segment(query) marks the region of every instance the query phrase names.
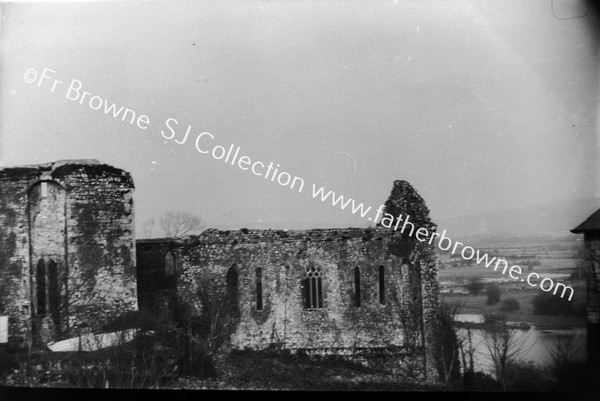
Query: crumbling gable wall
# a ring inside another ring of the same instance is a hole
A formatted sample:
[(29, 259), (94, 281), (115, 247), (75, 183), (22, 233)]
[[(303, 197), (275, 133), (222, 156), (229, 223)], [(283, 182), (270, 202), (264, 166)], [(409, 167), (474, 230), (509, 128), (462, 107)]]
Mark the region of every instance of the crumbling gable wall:
[(76, 160), (0, 169), (0, 313), (9, 315), (9, 333), (13, 341), (30, 341), (42, 343), (75, 335), (80, 325), (98, 323), (119, 309), (136, 309), (135, 264), (133, 198), (133, 182), (130, 173), (95, 161)]
[[(435, 356), (439, 351), (440, 328), (439, 323), (440, 314), (438, 268), (435, 246), (435, 242), (429, 240), (437, 230), (437, 226), (431, 221), (430, 212), (424, 200), (408, 182), (403, 180), (395, 180), (389, 197), (385, 204), (384, 212), (402, 220), (397, 232), (410, 244), (410, 252), (409, 263), (415, 267), (413, 279), (419, 283), (420, 291), (413, 300), (414, 304), (419, 305), (421, 323), (423, 328), (423, 343), (425, 347), (428, 374), (432, 376), (436, 375)], [(424, 241), (417, 240), (416, 232), (421, 228), (427, 230), (428, 236)], [(392, 253), (396, 249), (405, 250), (405, 247), (399, 243), (391, 245)], [(408, 224), (404, 225), (408, 217), (410, 223), (414, 224), (414, 229)]]

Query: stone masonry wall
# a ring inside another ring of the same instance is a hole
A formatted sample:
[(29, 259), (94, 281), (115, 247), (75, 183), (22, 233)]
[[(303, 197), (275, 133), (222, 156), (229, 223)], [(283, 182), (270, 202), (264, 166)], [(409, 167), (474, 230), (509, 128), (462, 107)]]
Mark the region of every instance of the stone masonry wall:
[[(439, 333), (439, 288), (437, 259), (434, 241), (430, 244), (428, 240), (422, 242), (415, 240), (415, 234), (410, 235), (410, 226), (407, 226), (402, 235), (411, 237), (410, 241), (415, 247), (415, 251), (411, 253), (410, 263), (418, 267), (414, 274), (420, 288), (419, 299), (412, 300), (421, 305), (424, 336), (424, 343), (426, 350), (426, 366), (427, 374), (432, 377), (436, 375), (435, 356)], [(414, 224), (415, 233), (420, 227), (426, 229), (430, 236), (437, 231), (437, 227), (431, 220), (429, 216), (430, 212), (423, 199), (407, 181), (396, 180), (386, 203), (384, 212), (396, 217), (402, 216), (401, 228), (408, 215), (410, 222)]]
[[(402, 346), (404, 340), (400, 313), (417, 295), (409, 277), (414, 267), (408, 264), (408, 255), (392, 255), (388, 246), (393, 233), (387, 230), (346, 229), (342, 230), (281, 231), (250, 230), (224, 231), (210, 230), (197, 237), (191, 237), (177, 243), (175, 253), (182, 270), (178, 284), (178, 293), (181, 299), (195, 306), (197, 312), (202, 311), (197, 296), (198, 284), (204, 277), (211, 277), (224, 286), (228, 269), (235, 268), (239, 278), (238, 291), (240, 314), (240, 322), (232, 338), (232, 346), (239, 348), (246, 347), (260, 349), (275, 345), (293, 349), (338, 348), (375, 348), (393, 345)], [(321, 308), (306, 309), (303, 294), (303, 281), (310, 266), (321, 268), (324, 300)], [(257, 310), (257, 268), (262, 269), (262, 310)], [(361, 304), (356, 306), (355, 267), (360, 268)], [(380, 300), (379, 271), (381, 265), (384, 271), (384, 305)]]
[(9, 341), (28, 339), (31, 332), (31, 321), (32, 307), (30, 285), (29, 241), (28, 206), (28, 188), (40, 177), (40, 171), (35, 167), (21, 167), (9, 169), (0, 169), (0, 313), (9, 316)]
[[(434, 358), (439, 318), (437, 263), (434, 244), (419, 241), (407, 231), (402, 233), (379, 223), (375, 229), (325, 229), (302, 231), (244, 229), (233, 231), (207, 230), (200, 235), (179, 239), (151, 239), (137, 241), (138, 269), (138, 288), (141, 306), (148, 310), (163, 306), (164, 295), (175, 295), (171, 301), (191, 307), (192, 312), (206, 323), (206, 316), (217, 316), (225, 322), (228, 313), (236, 323), (231, 332), (230, 347), (261, 349), (273, 347), (323, 353), (354, 354), (360, 350), (367, 352), (395, 348), (425, 362), (426, 377), (436, 380), (437, 374)], [(396, 218), (408, 216), (415, 229), (426, 228), (430, 234), (436, 230), (424, 201), (409, 183), (396, 180), (383, 212)], [(312, 288), (306, 276), (321, 275), (321, 283), (312, 285), (321, 286), (323, 299), (321, 304), (306, 294)], [(175, 279), (166, 276), (166, 254), (172, 254), (176, 261)], [(233, 299), (235, 307), (229, 304)]]
[[(437, 259), (432, 245), (417, 241), (414, 237), (379, 225), (376, 229), (340, 229), (297, 231), (248, 230), (228, 231), (208, 230), (200, 235), (181, 239), (158, 239), (137, 241), (139, 292), (150, 306), (153, 295), (169, 288), (176, 290), (179, 301), (191, 305), (198, 316), (203, 314), (202, 291), (207, 291), (206, 285), (229, 292), (228, 278), (234, 270), (237, 278), (236, 296), (239, 319), (231, 337), (232, 347), (261, 349), (274, 346), (295, 349), (347, 350), (384, 348), (391, 346), (405, 347), (410, 337), (417, 347), (426, 346), (427, 360), (432, 360), (438, 317)], [(423, 227), (434, 233), (436, 227), (429, 218), (429, 212), (423, 200), (406, 181), (397, 181), (385, 206), (385, 213), (409, 215), (416, 229)], [(306, 307), (307, 271), (320, 271), (324, 298), (321, 307)], [(168, 251), (177, 259), (177, 283), (170, 283), (164, 276), (164, 261)], [(380, 269), (384, 274), (384, 297), (380, 296)], [(360, 304), (357, 303), (356, 276), (360, 276)], [(425, 369), (435, 375), (432, 362)], [(259, 286), (263, 288), (259, 302)]]
[(134, 245), (133, 182), (129, 173), (95, 161), (78, 160), (0, 169), (0, 289), (0, 313), (9, 315), (10, 327), (9, 331), (15, 341), (32, 340), (39, 343), (68, 337), (76, 334), (78, 326), (85, 321), (90, 326), (120, 311), (138, 308), (135, 280), (135, 252)]

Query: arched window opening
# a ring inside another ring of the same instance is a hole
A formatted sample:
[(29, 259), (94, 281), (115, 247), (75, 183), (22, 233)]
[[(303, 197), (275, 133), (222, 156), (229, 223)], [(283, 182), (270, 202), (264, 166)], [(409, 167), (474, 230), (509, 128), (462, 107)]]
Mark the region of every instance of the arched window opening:
[(229, 268), (226, 274), (226, 283), (227, 299), (233, 311), (236, 311), (238, 306), (238, 273), (234, 265)]
[(48, 183), (45, 181), (44, 181), (40, 183), (40, 197), (42, 198), (46, 198), (48, 195)]
[(323, 298), (322, 275), (322, 271), (320, 267), (312, 265), (306, 269), (306, 275), (303, 281), (304, 298), (305, 302), (305, 308), (310, 309), (314, 309), (323, 308)]
[(37, 314), (46, 314), (46, 272), (45, 263), (43, 259), (39, 259), (36, 269), (36, 284), (37, 306)]
[(382, 305), (386, 304), (385, 303), (385, 271), (384, 266), (380, 265), (379, 268), (378, 274), (379, 282), (379, 303)]
[(361, 304), (361, 280), (360, 269), (357, 265), (354, 270), (354, 286), (355, 306), (360, 308)]
[(58, 324), (60, 320), (60, 287), (58, 267), (57, 263), (53, 260), (51, 260), (48, 265), (48, 295), (49, 303), (48, 308), (54, 322)]
[(256, 310), (260, 311), (263, 310), (263, 295), (262, 274), (262, 269), (257, 267), (256, 272)]
[(171, 251), (168, 251), (165, 256), (164, 272), (164, 276), (167, 277), (172, 277), (175, 275), (176, 271), (176, 262), (175, 257)]

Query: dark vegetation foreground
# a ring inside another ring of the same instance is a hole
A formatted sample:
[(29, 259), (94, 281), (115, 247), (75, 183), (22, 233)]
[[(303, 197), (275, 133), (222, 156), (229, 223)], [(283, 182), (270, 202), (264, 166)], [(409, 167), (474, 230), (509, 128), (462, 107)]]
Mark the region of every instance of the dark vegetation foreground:
[[(399, 378), (393, 371), (366, 367), (358, 363), (349, 362), (339, 357), (320, 357), (276, 352), (234, 351), (226, 356), (222, 356), (218, 363), (223, 370), (216, 376), (209, 363), (206, 374), (188, 375), (173, 374), (178, 370), (175, 360), (163, 361), (163, 372), (139, 372), (138, 367), (124, 366), (118, 367), (119, 361), (99, 362), (108, 356), (106, 352), (97, 351), (88, 353), (37, 354), (32, 361), (31, 372), (28, 373), (25, 361), (8, 360), (6, 353), (2, 354), (4, 368), (2, 385), (26, 387), (95, 388), (133, 388), (176, 389), (233, 390), (258, 390), (375, 391), (446, 391), (461, 390), (457, 386), (445, 384), (437, 384)], [(122, 350), (122, 362), (131, 357), (128, 350)], [(115, 355), (118, 349), (114, 349), (111, 353)], [(7, 371), (7, 361), (11, 365)], [(112, 370), (106, 368), (113, 364)]]
[[(309, 356), (303, 353), (292, 354), (284, 350), (260, 351), (233, 351), (209, 357), (201, 354), (191, 354), (195, 360), (183, 360), (177, 349), (162, 345), (154, 339), (142, 338), (115, 348), (91, 352), (52, 353), (38, 352), (32, 354), (30, 361), (27, 354), (9, 352), (5, 349), (0, 352), (0, 385), (22, 387), (93, 388), (131, 388), (211, 390), (380, 391), (502, 391), (502, 385), (491, 376), (480, 372), (475, 372), (460, 376), (453, 383), (433, 383), (406, 376), (407, 372), (397, 360), (390, 358), (374, 368), (336, 356)], [(580, 364), (569, 364), (560, 367), (556, 374), (563, 379), (556, 381), (534, 366), (511, 366), (510, 391), (557, 391), (576, 392), (585, 390), (585, 366)]]

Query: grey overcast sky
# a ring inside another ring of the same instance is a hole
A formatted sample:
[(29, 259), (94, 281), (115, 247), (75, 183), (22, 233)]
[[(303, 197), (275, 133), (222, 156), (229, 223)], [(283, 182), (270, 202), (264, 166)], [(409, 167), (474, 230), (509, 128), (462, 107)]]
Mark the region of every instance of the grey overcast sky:
[[(219, 1), (1, 3), (0, 164), (6, 166), (41, 163), (61, 159), (96, 159), (131, 172), (136, 183), (136, 224), (167, 211), (185, 211), (199, 215), (212, 227), (296, 228), (366, 226), (368, 221), (311, 198), (313, 183), (376, 208), (386, 200), (395, 179), (408, 180), (425, 199), (434, 219), (438, 219), (598, 195), (598, 22), (583, 0), (318, 1)], [(201, 132), (210, 132), (216, 140), (202, 142), (203, 147), (240, 145), (242, 154), (255, 161), (280, 163), (280, 169), (306, 181), (302, 194), (196, 151), (194, 141)], [(66, 97), (68, 86), (76, 78), (86, 92), (149, 117), (147, 130), (132, 125)], [(192, 125), (189, 142), (181, 145), (160, 135), (169, 117), (178, 120), (175, 140), (182, 138), (188, 125)], [(56, 71), (38, 87), (24, 78), (28, 69)], [(54, 78), (64, 82), (50, 92)]]

